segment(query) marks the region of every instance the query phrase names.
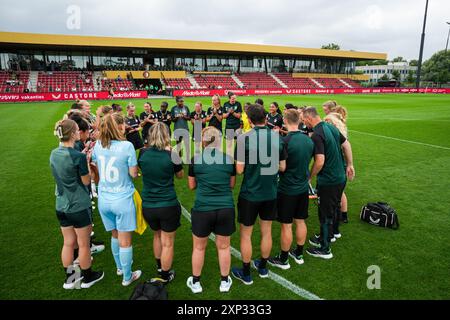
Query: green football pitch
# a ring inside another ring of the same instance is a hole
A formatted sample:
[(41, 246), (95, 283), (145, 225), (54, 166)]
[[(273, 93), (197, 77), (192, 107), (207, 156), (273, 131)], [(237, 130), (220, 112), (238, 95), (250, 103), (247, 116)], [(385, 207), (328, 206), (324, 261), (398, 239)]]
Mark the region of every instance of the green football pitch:
[[(291, 269), (286, 271), (270, 268), (276, 275), (268, 279), (260, 279), (253, 269), (254, 285), (246, 286), (235, 279), (231, 291), (226, 294), (219, 293), (220, 277), (215, 246), (209, 241), (202, 278), (203, 293), (194, 296), (186, 286), (186, 279), (191, 273), (191, 254), (192, 244), (189, 220), (183, 217), (181, 226), (176, 235), (174, 266), (176, 278), (168, 287), (169, 299), (301, 299), (315, 297), (326, 299), (450, 299), (450, 95), (341, 95), (337, 96), (262, 96), (267, 105), (274, 100), (282, 106), (289, 101), (297, 105), (311, 105), (320, 107), (324, 101), (334, 98), (349, 110), (349, 138), (352, 144), (357, 178), (348, 184), (346, 191), (349, 199), (349, 223), (341, 228), (342, 236), (332, 247), (334, 258), (328, 261), (305, 256), (305, 264), (300, 266), (291, 261)], [(95, 232), (98, 240), (105, 240), (106, 250), (94, 257), (94, 268), (105, 270), (105, 279), (89, 289), (66, 291), (62, 289), (64, 275), (60, 260), (62, 240), (54, 208), (54, 183), (49, 166), (49, 154), (58, 143), (53, 134), (53, 125), (69, 109), (70, 103), (53, 103), (0, 104), (0, 125), (2, 165), (0, 184), (1, 200), (0, 229), (0, 299), (128, 299), (133, 289), (121, 287), (121, 278), (115, 275), (115, 267), (109, 247), (109, 235), (104, 231), (99, 215), (95, 214)], [(401, 227), (396, 231), (372, 226), (359, 221), (359, 211), (366, 202), (383, 201), (390, 203), (398, 212)], [(134, 268), (143, 270), (143, 279), (149, 279), (157, 274), (152, 251), (152, 234), (148, 228), (142, 236), (134, 235)], [(188, 190), (186, 178), (175, 182), (180, 203), (189, 211), (193, 204), (194, 192)], [(368, 268), (374, 265), (381, 269), (381, 289), (367, 289)], [(307, 220), (309, 235), (318, 231), (317, 204), (311, 203), (310, 216)], [(280, 226), (274, 222), (272, 255), (278, 253)], [(255, 258), (259, 256), (259, 227), (256, 225), (253, 238)], [(200, 100), (207, 107), (211, 98), (186, 98), (186, 103), (192, 110), (195, 101)], [(239, 249), (239, 232), (232, 236), (232, 247)], [(138, 113), (143, 110), (143, 100), (134, 100)], [(238, 97), (241, 103), (254, 101), (256, 97)], [(241, 176), (234, 191), (235, 201), (239, 192)], [(162, 100), (150, 100), (157, 110)], [(142, 179), (136, 179), (136, 188), (142, 190)], [(94, 111), (97, 106), (108, 101), (94, 101)], [(233, 258), (232, 265), (241, 265), (237, 258)], [(174, 99), (169, 99), (169, 104), (174, 105)], [(120, 101), (124, 106), (129, 101)]]

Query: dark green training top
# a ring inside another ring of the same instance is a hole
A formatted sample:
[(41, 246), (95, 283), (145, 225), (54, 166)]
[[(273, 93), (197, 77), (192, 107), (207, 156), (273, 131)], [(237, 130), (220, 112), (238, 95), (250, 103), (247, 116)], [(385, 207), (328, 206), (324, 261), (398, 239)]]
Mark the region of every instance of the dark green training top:
[[(231, 114), (230, 114), (226, 120), (226, 129), (236, 129), (240, 128), (240, 119), (237, 118)], [(236, 101), (234, 104), (230, 104), (230, 102), (226, 102), (223, 107), (223, 111), (224, 113), (228, 113), (230, 109), (234, 109), (234, 113), (242, 113), (242, 107), (240, 103), (241, 102)]]
[(91, 207), (91, 201), (88, 189), (82, 182), (81, 177), (87, 175), (89, 172), (87, 162), (86, 155), (72, 148), (68, 148), (63, 146), (60, 146), (51, 152), (50, 161), (51, 170), (56, 182), (56, 189), (55, 193), (56, 197), (56, 210), (65, 213), (72, 213), (79, 212)]
[(314, 149), (314, 145), (311, 139), (300, 131), (296, 131), (290, 132), (283, 139), (283, 146), (287, 151), (286, 169), (284, 173), (280, 173), (280, 178), (278, 186), (278, 192), (288, 195), (299, 195), (308, 192), (309, 166), (311, 160), (313, 156)]
[(230, 183), (230, 177), (235, 176), (236, 172), (233, 159), (216, 148), (205, 148), (202, 153), (193, 157), (192, 161), (189, 167), (189, 177), (195, 177), (197, 185), (195, 202), (192, 210), (199, 211), (210, 211), (227, 208), (234, 208), (234, 203)]
[(142, 204), (146, 208), (155, 208), (175, 206), (179, 204), (174, 187), (174, 174), (182, 170), (181, 160), (177, 154), (166, 150), (160, 150), (152, 147), (150, 148), (146, 148), (141, 150), (138, 161), (138, 164), (141, 169), (143, 177)]
[(185, 116), (189, 117), (190, 113), (189, 108), (186, 106), (180, 107), (176, 104), (171, 110), (171, 114), (172, 122), (174, 122), (174, 130), (180, 129), (184, 129), (189, 131), (188, 122), (190, 120), (187, 120), (183, 117), (178, 117), (181, 116)]
[(317, 182), (318, 186), (330, 186), (342, 184), (346, 182), (345, 164), (341, 146), (347, 139), (341, 134), (337, 128), (332, 125), (322, 121), (313, 128), (313, 132), (312, 139), (314, 143), (314, 154), (322, 154), (325, 156), (325, 160), (322, 170), (318, 173)]
[[(286, 160), (286, 153), (282, 145), (281, 138), (279, 134), (273, 131), (266, 126), (255, 126), (252, 130), (243, 135), (238, 138), (238, 143), (235, 158), (237, 161), (245, 164), (244, 175), (239, 196), (249, 201), (256, 202), (273, 200), (277, 198), (277, 189), (279, 161)], [(241, 153), (242, 143), (246, 151)], [(272, 150), (277, 153), (272, 155)]]

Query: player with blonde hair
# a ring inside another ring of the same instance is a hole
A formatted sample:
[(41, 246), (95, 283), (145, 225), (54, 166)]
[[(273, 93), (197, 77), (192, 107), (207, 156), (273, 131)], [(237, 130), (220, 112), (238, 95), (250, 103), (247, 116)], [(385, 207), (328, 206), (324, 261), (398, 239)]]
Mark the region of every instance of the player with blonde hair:
[(133, 144), (125, 139), (125, 120), (121, 114), (115, 113), (106, 115), (102, 121), (99, 130), (99, 138), (93, 150), (93, 160), (97, 166), (99, 174), (98, 195), (98, 206), (101, 217), (106, 230), (112, 233), (111, 248), (117, 269), (117, 275), (123, 275), (122, 286), (128, 286), (142, 275), (140, 270), (132, 272), (133, 255), (132, 238), (132, 233), (136, 228), (136, 210), (133, 197), (135, 190), (132, 179), (137, 177), (138, 171), (136, 156)]
[(229, 292), (233, 281), (229, 275), (231, 262), (230, 239), (235, 230), (235, 212), (232, 192), (236, 179), (236, 170), (233, 159), (221, 151), (221, 132), (213, 126), (209, 126), (202, 131), (203, 152), (195, 156), (190, 164), (188, 181), (189, 189), (196, 190), (195, 202), (192, 211), (192, 227), (193, 241), (192, 264), (192, 275), (187, 280), (187, 285), (193, 293), (199, 293), (203, 291), (200, 281), (201, 273), (203, 268), (206, 249), (209, 235), (213, 232), (215, 234), (221, 277), (219, 292)]
[(153, 231), (153, 252), (156, 260), (158, 271), (163, 282), (169, 282), (173, 280), (175, 275), (171, 269), (174, 253), (174, 244), (176, 231), (180, 225), (181, 207), (176, 194), (174, 186), (174, 175), (180, 180), (183, 176), (183, 169), (181, 161), (177, 153), (172, 152), (168, 127), (162, 122), (157, 122), (150, 127), (148, 137), (148, 147), (141, 150), (138, 161), (143, 177), (143, 188), (142, 192), (143, 208), (143, 214), (146, 221)]

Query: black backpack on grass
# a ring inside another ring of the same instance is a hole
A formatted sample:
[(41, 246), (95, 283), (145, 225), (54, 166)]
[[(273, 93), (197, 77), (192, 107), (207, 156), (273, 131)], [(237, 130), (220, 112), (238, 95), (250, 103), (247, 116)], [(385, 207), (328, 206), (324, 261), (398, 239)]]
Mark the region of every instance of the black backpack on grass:
[(132, 294), (129, 300), (168, 300), (168, 294), (166, 289), (163, 283), (159, 281), (148, 280), (146, 282), (138, 284)]
[(369, 203), (362, 207), (360, 215), (361, 220), (374, 225), (393, 229), (395, 230), (399, 228), (399, 223), (398, 216), (396, 212), (389, 204), (382, 202), (377, 202), (373, 203)]

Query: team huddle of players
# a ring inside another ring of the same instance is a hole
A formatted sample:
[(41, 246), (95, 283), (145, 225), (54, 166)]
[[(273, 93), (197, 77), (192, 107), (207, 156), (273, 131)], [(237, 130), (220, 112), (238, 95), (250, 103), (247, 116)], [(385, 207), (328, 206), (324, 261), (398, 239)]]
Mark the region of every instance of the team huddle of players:
[[(136, 230), (137, 193), (132, 180), (142, 176), (142, 216), (153, 231), (153, 251), (156, 261), (159, 282), (170, 283), (174, 278), (173, 262), (176, 231), (180, 225), (182, 208), (178, 200), (174, 185), (174, 178), (182, 179), (185, 174), (178, 148), (186, 135), (178, 134), (181, 129), (189, 130), (189, 122), (202, 133), (194, 142), (202, 148), (191, 160), (187, 167), (187, 182), (189, 190), (195, 190), (195, 201), (190, 213), (193, 238), (192, 263), (192, 275), (187, 278), (187, 286), (195, 293), (202, 292), (201, 277), (208, 237), (214, 232), (221, 276), (219, 292), (228, 292), (233, 284), (230, 274), (247, 285), (252, 285), (251, 264), (261, 278), (269, 277), (268, 265), (282, 269), (290, 269), (290, 257), (298, 264), (304, 264), (303, 249), (306, 241), (309, 198), (317, 195), (320, 232), (309, 239), (311, 246), (305, 250), (311, 256), (326, 259), (332, 259), (331, 244), (341, 237), (339, 227), (340, 221), (347, 222), (347, 201), (344, 191), (347, 180), (353, 180), (354, 173), (351, 145), (347, 139), (346, 109), (331, 100), (322, 105), (326, 116), (323, 122), (315, 107), (297, 107), (286, 103), (283, 113), (274, 101), (267, 112), (261, 99), (242, 107), (232, 92), (222, 107), (219, 95), (212, 97), (211, 105), (205, 112), (200, 101), (191, 113), (181, 97), (176, 97), (176, 105), (169, 111), (167, 102), (162, 102), (160, 110), (155, 112), (149, 102), (144, 105), (145, 112), (136, 117), (134, 105), (128, 104), (125, 118), (119, 105), (98, 107), (96, 117), (90, 113), (90, 105), (85, 101), (76, 102), (62, 120), (57, 122), (54, 132), (61, 144), (51, 152), (50, 164), (56, 183), (56, 212), (64, 239), (61, 256), (65, 274), (64, 289), (73, 289), (78, 284), (83, 288), (89, 288), (104, 277), (104, 273), (91, 269), (92, 195), (98, 195), (98, 208), (105, 230), (111, 233), (111, 248), (118, 275), (122, 277), (122, 285), (127, 286), (141, 277), (142, 271), (132, 269), (133, 261), (132, 233)], [(241, 267), (231, 267), (231, 236), (235, 231), (235, 209), (240, 232)], [(272, 225), (275, 220), (281, 224), (281, 251), (272, 257)], [(252, 260), (252, 232), (257, 219), (261, 230), (260, 257)], [(243, 175), (236, 207), (232, 192), (236, 182), (236, 175)], [(269, 170), (272, 164), (260, 158), (260, 154), (270, 155), (276, 162), (276, 170)], [(177, 145), (173, 149), (171, 141), (171, 126), (173, 122), (173, 137)], [(222, 150), (222, 135), (226, 140), (226, 151)], [(311, 179), (316, 179), (317, 189), (311, 187)], [(294, 223), (296, 228), (294, 241), (292, 229)]]

